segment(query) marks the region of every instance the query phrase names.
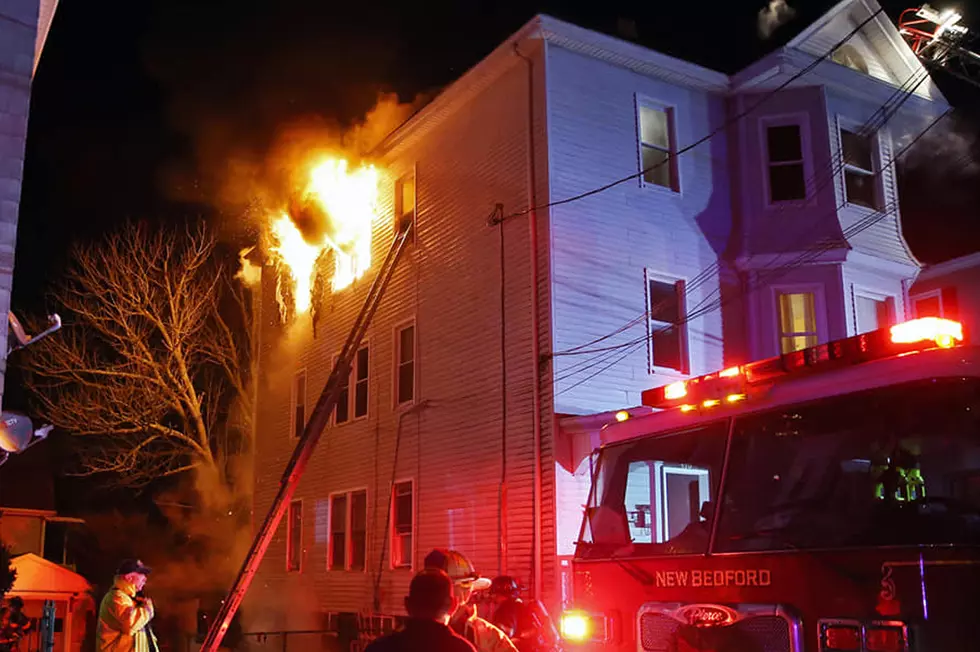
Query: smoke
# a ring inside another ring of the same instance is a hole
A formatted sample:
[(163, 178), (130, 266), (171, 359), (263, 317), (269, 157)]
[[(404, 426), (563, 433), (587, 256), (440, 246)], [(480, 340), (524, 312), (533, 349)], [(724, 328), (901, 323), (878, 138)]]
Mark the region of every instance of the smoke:
[(764, 40), (769, 39), (777, 28), (789, 21), (795, 16), (796, 11), (787, 4), (786, 0), (770, 0), (767, 6), (760, 10), (758, 14), (758, 32), (760, 37)]
[(980, 173), (980, 133), (974, 123), (966, 120), (954, 113), (942, 119), (920, 136), (933, 120), (922, 118), (907, 126), (895, 140), (895, 152), (900, 151), (916, 140), (901, 157), (900, 164), (904, 172), (934, 181), (939, 180), (947, 181), (976, 179)]

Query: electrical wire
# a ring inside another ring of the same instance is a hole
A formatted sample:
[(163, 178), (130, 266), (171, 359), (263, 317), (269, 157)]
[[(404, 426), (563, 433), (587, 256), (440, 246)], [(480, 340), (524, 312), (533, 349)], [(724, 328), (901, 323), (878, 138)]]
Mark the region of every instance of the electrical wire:
[[(624, 353), (587, 377), (557, 392), (556, 396), (571, 390), (616, 364), (639, 348), (655, 335), (704, 315), (745, 294), (745, 290), (727, 298), (714, 301), (709, 305), (698, 308), (688, 314), (676, 324), (662, 328), (634, 340), (606, 348), (606, 353), (613, 353), (625, 349)], [(821, 254), (840, 245), (840, 240), (830, 240), (802, 253), (793, 261), (784, 264), (773, 270), (762, 270), (752, 284), (752, 291), (764, 282), (768, 282), (789, 272), (811, 261)], [(892, 214), (898, 203), (896, 199), (881, 209), (869, 214), (841, 233), (845, 242), (876, 224), (886, 217)], [(886, 167), (892, 165), (941, 120), (949, 114), (949, 109), (935, 119), (923, 130), (890, 159)], [(553, 382), (557, 383), (602, 364), (612, 356), (608, 356), (569, 374), (567, 369), (556, 375)], [(829, 214), (834, 215), (846, 205), (846, 201)]]
[(505, 220), (526, 215), (532, 212), (575, 202), (599, 194), (629, 181), (637, 179), (708, 141), (760, 107), (778, 93), (813, 70), (881, 13), (884, 8), (879, 8), (819, 57), (776, 87), (763, 95), (759, 100), (743, 111), (727, 119), (719, 126), (700, 139), (674, 152), (670, 152), (663, 160), (638, 172), (598, 187), (567, 198), (529, 207), (496, 219)]

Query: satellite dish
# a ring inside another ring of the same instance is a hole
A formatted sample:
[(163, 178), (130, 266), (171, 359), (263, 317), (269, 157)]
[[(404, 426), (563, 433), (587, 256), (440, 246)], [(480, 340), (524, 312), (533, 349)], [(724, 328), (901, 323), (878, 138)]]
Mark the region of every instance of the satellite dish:
[(0, 450), (12, 453), (18, 453), (27, 448), (34, 434), (32, 421), (28, 416), (11, 412), (1, 412), (0, 417)]

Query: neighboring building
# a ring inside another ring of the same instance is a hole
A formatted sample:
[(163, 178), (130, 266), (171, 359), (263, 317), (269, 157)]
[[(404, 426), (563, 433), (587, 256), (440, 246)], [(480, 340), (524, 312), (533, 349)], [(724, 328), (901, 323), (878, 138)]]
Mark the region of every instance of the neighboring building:
[[(13, 279), (14, 257), (30, 98), (31, 83), (57, 4), (57, 0), (5, 0), (0, 7), (0, 315), (6, 316), (10, 309), (10, 299)], [(6, 364), (7, 330), (0, 327), (0, 403), (2, 398)]]
[[(17, 574), (13, 587), (6, 597), (20, 596), (25, 602), (24, 613), (32, 619), (41, 619), (44, 601), (51, 600), (55, 602), (55, 631), (54, 652), (78, 652), (82, 649), (90, 616), (94, 611), (94, 603), (90, 594), (91, 585), (67, 563), (69, 529), (83, 522), (79, 519), (58, 516), (56, 512), (49, 510), (0, 507), (0, 540), (10, 547), (12, 555), (12, 565)], [(34, 627), (28, 645), (29, 649), (40, 649), (39, 628)]]
[[(374, 231), (375, 260), (389, 247), (396, 220), (415, 219), (416, 235), (367, 334), (342, 403), (312, 460), (248, 597), (243, 615), (248, 631), (316, 629), (342, 614), (400, 614), (409, 577), (435, 545), (459, 548), (486, 574), (514, 573), (554, 608), (564, 595), (563, 559), (572, 552), (586, 496), (593, 436), (611, 416), (593, 414), (640, 404), (640, 391), (694, 374), (874, 328), (907, 313), (907, 287), (920, 267), (902, 239), (892, 158), (901, 125), (945, 110), (945, 101), (927, 76), (883, 130), (859, 130), (910, 79), (926, 73), (885, 15), (880, 13), (832, 57), (744, 117), (740, 115), (842, 38), (878, 7), (872, 0), (844, 1), (784, 47), (731, 77), (544, 16), (536, 17), (385, 140), (380, 151), (392, 183), (384, 189), (384, 217)], [(278, 323), (273, 274), (263, 277), (254, 515), (261, 520), (274, 497), (282, 471), (364, 297), (365, 283), (322, 300), (315, 337), (283, 344), (286, 329)], [(524, 208), (564, 200), (643, 170), (716, 130), (710, 142), (600, 194), (526, 213)], [(509, 218), (497, 223), (486, 218), (497, 204)]]
[(910, 297), (914, 316), (919, 317), (935, 316), (958, 320), (964, 324), (968, 338), (980, 325), (980, 252), (925, 267), (920, 273), (910, 291)]

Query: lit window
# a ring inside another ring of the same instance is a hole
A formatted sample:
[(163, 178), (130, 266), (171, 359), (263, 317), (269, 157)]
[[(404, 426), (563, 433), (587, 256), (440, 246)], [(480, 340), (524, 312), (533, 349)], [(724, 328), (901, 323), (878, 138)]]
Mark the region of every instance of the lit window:
[(891, 325), (891, 303), (888, 299), (882, 300), (864, 296), (855, 296), (855, 303), (857, 330), (857, 334), (870, 332)]
[(814, 294), (810, 292), (801, 293), (787, 293), (779, 295), (779, 309), (781, 352), (784, 354), (814, 346), (818, 343)]
[(393, 489), (393, 500), (391, 517), (393, 522), (391, 547), (392, 553), (392, 567), (397, 568), (411, 568), (413, 555), (414, 506), (413, 485), (412, 481), (407, 481), (394, 484)]
[(943, 317), (941, 297), (938, 293), (934, 295), (926, 296), (914, 300), (915, 312), (916, 318), (931, 317)]
[(302, 501), (296, 500), (290, 503), (288, 512), (287, 523), (287, 571), (292, 572), (297, 572), (301, 570), (302, 548), (302, 528), (303, 522), (302, 505)]
[(294, 378), (293, 388), (292, 435), (295, 439), (301, 437), (304, 431), (306, 423), (306, 391), (307, 380), (305, 370), (296, 374)]
[(401, 328), (398, 332), (397, 348), (396, 393), (396, 400), (399, 405), (413, 401), (415, 397), (415, 351), (416, 345), (414, 325)]
[(686, 336), (687, 330), (684, 321), (684, 281), (671, 283), (648, 279), (648, 324), (652, 366), (656, 368), (669, 369), (684, 373), (689, 371)]
[(640, 155), (644, 182), (678, 191), (679, 189), (677, 170), (674, 157), (673, 112), (669, 109), (638, 105), (640, 139)]
[(366, 563), (367, 493), (363, 490), (332, 495), (330, 502), (330, 533), (328, 557), (328, 570), (365, 570)]
[(414, 172), (404, 176), (396, 181), (395, 186), (395, 226), (399, 233), (414, 222), (416, 213), (416, 180)]
[(800, 125), (792, 124), (768, 127), (767, 132), (768, 175), (769, 181), (770, 202), (776, 202), (806, 199), (805, 169)]
[(877, 176), (873, 159), (874, 145), (873, 136), (863, 136), (851, 131), (840, 129), (841, 153), (843, 162), (846, 199), (848, 203), (875, 209), (878, 203)]

